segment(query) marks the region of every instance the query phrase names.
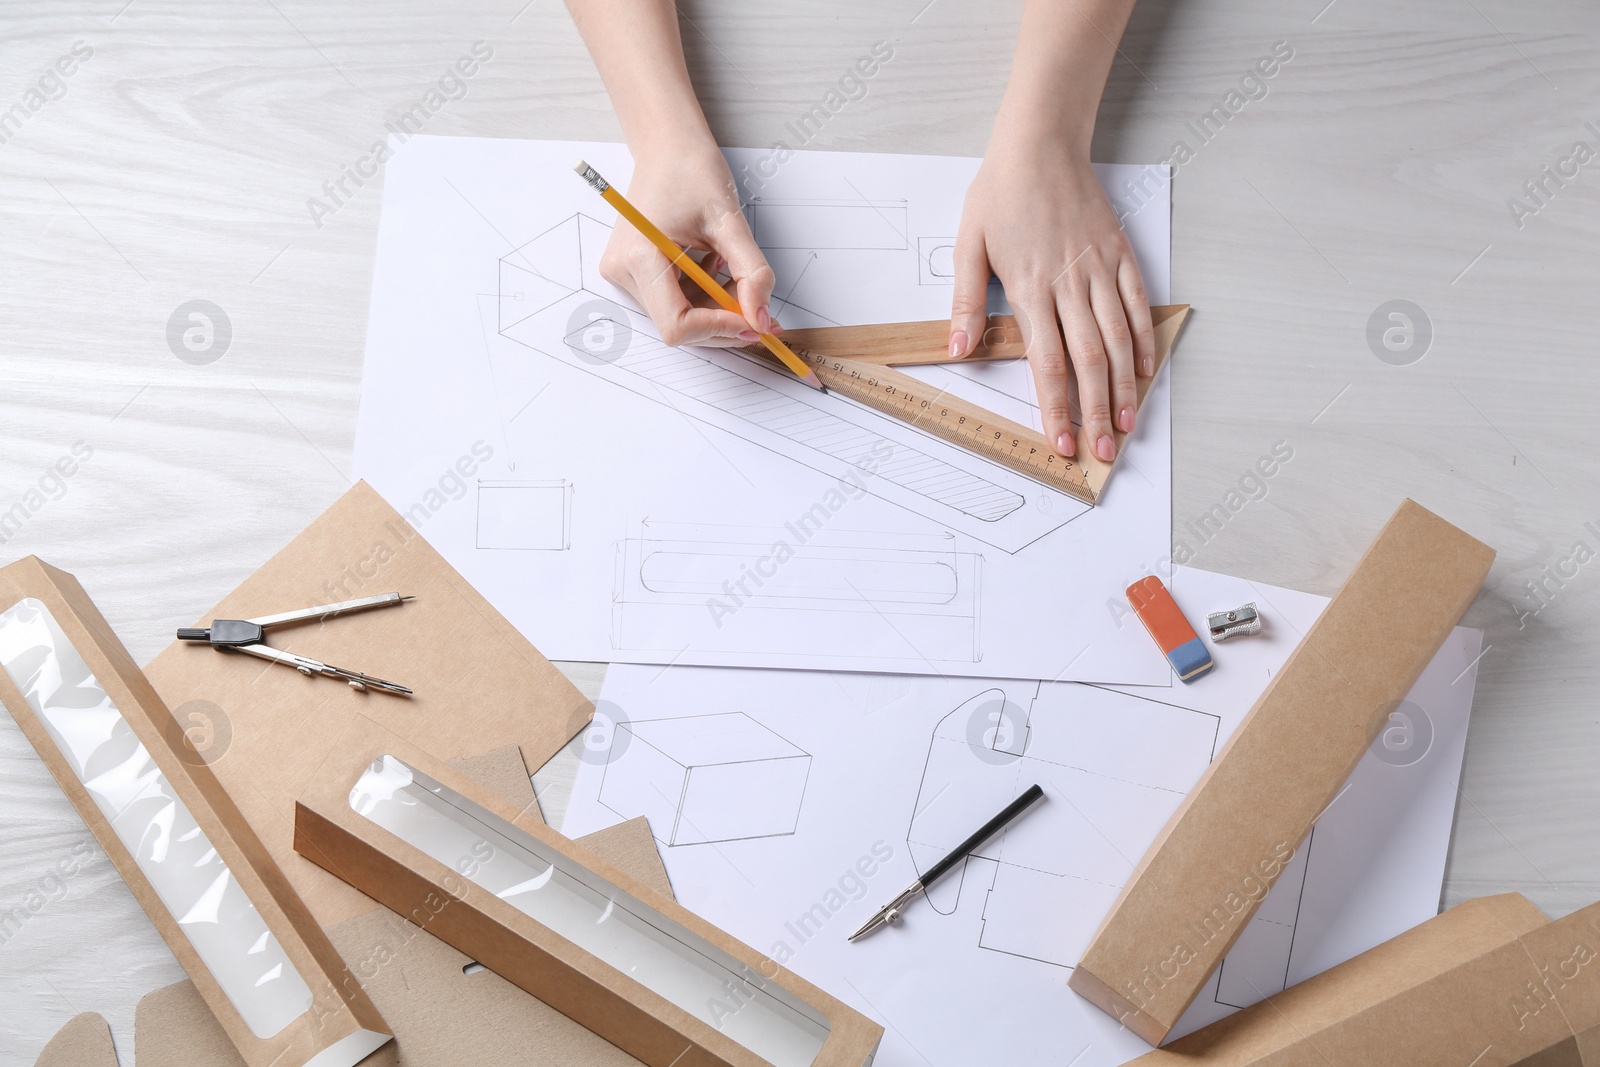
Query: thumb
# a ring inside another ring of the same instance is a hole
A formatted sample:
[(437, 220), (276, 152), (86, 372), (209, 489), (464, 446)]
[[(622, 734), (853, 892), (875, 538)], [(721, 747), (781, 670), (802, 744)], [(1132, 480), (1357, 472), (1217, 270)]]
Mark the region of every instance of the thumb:
[(735, 292), (746, 320), (753, 328), (763, 332), (771, 332), (773, 326), (769, 304), (775, 284), (775, 275), (755, 241), (742, 212), (730, 211), (722, 217), (708, 235), (713, 250), (722, 257), (735, 284)]
[(991, 269), (980, 233), (967, 232), (958, 236), (954, 252), (955, 279), (952, 306), (949, 357), (955, 359), (969, 355), (981, 340), (985, 329), (987, 314), (987, 292)]

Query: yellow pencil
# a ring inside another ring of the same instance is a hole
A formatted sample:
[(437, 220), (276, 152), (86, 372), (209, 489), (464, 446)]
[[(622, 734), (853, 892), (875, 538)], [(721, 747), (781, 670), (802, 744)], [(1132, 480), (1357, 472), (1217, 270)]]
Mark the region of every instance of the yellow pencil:
[[(679, 268), (725, 309), (742, 317), (743, 313), (738, 300), (710, 275), (690, 256), (641, 213), (614, 187), (584, 161), (580, 161), (574, 168), (597, 192), (661, 251), (673, 265)], [(781, 340), (771, 333), (761, 332), (758, 337), (766, 348), (806, 384), (822, 392), (827, 392), (816, 373)]]

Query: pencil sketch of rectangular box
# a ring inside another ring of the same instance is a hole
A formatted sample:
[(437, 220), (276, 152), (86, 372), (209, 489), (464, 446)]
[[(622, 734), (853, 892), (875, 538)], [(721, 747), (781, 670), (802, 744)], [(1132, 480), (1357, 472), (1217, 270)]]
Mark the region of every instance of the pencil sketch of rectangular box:
[[(914, 535), (825, 530), (801, 524), (778, 528), (668, 523), (645, 520), (638, 535), (619, 543), (613, 606), (613, 643), (617, 648), (682, 650), (686, 644), (702, 651), (759, 653), (773, 657), (771, 665), (782, 666), (785, 655), (882, 655), (885, 648), (920, 661), (974, 662), (981, 658), (978, 623), (982, 556), (956, 549), (950, 535)], [(783, 621), (786, 613), (810, 611), (815, 621), (798, 641)]]
[(74, 577), (30, 556), (0, 570), (0, 703), (4, 704), (163, 938), (247, 1067), (352, 1067), (392, 1040), (380, 1015), (206, 762)]
[(784, 248), (903, 251), (908, 248), (908, 203), (904, 200), (773, 200), (756, 197), (748, 207), (750, 224), (757, 243), (768, 249)]
[[(741, 711), (675, 719), (618, 723), (605, 769), (626, 764), (626, 774), (607, 774), (601, 784), (600, 801), (626, 817), (646, 816), (657, 839), (671, 846), (724, 842), (791, 835), (796, 830), (812, 757)], [(747, 798), (760, 795), (761, 804), (750, 804)]]
[(295, 850), (524, 990), (539, 998), (650, 1067), (869, 1067), (884, 1032), (880, 1026), (581, 846), (463, 773), (408, 744), (371, 719), (359, 717), (295, 803)]
[(540, 551), (563, 551), (570, 547), (572, 485), (565, 481), (480, 481), (478, 485), (477, 505), (476, 548), (483, 549)]

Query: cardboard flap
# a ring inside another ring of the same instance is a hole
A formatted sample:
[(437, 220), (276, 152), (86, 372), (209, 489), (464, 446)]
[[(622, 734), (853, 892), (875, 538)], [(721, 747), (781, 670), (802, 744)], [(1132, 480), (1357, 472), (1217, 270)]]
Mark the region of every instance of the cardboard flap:
[[(117, 1067), (118, 1063), (109, 1027), (104, 1018), (92, 1011), (76, 1015), (63, 1026), (45, 1047), (34, 1067)], [(224, 1045), (232, 1052), (224, 1038)]]
[(455, 759), (448, 762), (480, 782), (523, 810), (526, 815), (543, 817), (532, 786), (530, 774), (517, 745), (508, 745), (479, 756)]

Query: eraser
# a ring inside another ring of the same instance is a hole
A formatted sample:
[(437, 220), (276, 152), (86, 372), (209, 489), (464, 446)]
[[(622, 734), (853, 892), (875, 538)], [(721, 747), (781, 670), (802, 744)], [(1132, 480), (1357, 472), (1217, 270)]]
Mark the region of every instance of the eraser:
[(1164, 584), (1156, 576), (1148, 576), (1128, 587), (1126, 593), (1131, 606), (1175, 670), (1180, 680), (1188, 683), (1210, 671), (1214, 663), (1205, 645), (1181, 611)]

